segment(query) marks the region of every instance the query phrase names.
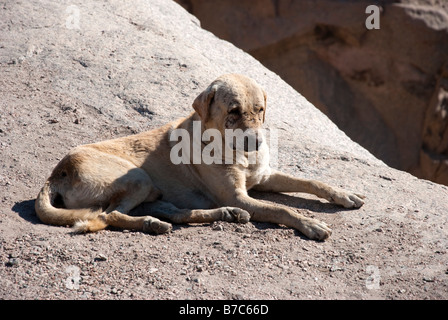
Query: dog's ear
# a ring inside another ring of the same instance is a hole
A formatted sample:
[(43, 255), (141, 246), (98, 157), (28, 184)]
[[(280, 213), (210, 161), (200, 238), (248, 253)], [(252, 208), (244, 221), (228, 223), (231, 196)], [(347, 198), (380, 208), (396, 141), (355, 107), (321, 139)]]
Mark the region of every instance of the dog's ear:
[(206, 122), (208, 119), (210, 111), (210, 107), (214, 100), (214, 97), (216, 92), (218, 88), (218, 84), (214, 83), (213, 83), (205, 90), (194, 100), (193, 105), (194, 110), (197, 112), (203, 122)]
[(262, 89), (264, 97), (264, 106), (263, 119), (263, 123), (265, 122), (265, 118), (267, 106), (267, 95), (265, 90), (263, 89)]

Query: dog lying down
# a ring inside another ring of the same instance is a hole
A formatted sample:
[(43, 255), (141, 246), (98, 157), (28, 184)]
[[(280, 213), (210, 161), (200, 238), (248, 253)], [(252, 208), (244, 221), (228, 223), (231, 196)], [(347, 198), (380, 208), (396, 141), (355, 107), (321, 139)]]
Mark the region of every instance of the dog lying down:
[[(194, 111), (188, 117), (179, 119), (156, 129), (134, 135), (77, 147), (73, 149), (61, 160), (45, 183), (35, 202), (36, 213), (42, 222), (54, 225), (73, 226), (76, 232), (94, 232), (110, 226), (159, 233), (169, 232), (172, 228), (171, 224), (161, 219), (177, 223), (207, 223), (220, 220), (247, 224), (248, 220), (281, 224), (296, 229), (310, 239), (323, 240), (330, 236), (331, 230), (326, 223), (302, 215), (285, 206), (276, 206), (254, 199), (247, 194), (250, 189), (269, 192), (303, 192), (310, 193), (346, 208), (360, 208), (363, 204), (363, 196), (335, 188), (318, 181), (301, 179), (272, 169), (269, 165), (269, 150), (261, 129), (266, 113), (266, 93), (253, 79), (237, 74), (228, 74), (220, 77), (210, 84), (193, 102)], [(143, 202), (154, 202), (147, 216), (128, 216), (129, 211)], [(198, 131), (202, 141), (194, 138)]]

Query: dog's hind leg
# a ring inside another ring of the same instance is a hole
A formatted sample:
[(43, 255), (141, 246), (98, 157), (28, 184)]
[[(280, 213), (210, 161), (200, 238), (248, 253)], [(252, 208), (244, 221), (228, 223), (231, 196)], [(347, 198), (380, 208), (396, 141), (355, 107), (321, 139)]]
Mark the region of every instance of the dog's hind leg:
[(93, 219), (82, 221), (78, 221), (74, 226), (75, 232), (86, 232), (100, 230), (102, 226), (111, 226), (123, 229), (132, 229), (147, 232), (164, 233), (170, 231), (172, 227), (169, 223), (163, 222), (156, 218), (149, 216), (136, 217), (127, 215), (130, 211), (142, 202), (154, 201), (161, 195), (159, 190), (153, 184), (150, 178), (143, 169), (134, 167), (129, 170), (117, 178), (108, 186), (108, 190), (114, 190), (109, 199), (108, 208)]
[(172, 228), (171, 224), (161, 221), (153, 216), (132, 216), (128, 215), (129, 211), (142, 202), (145, 199), (143, 197), (139, 198), (134, 192), (129, 194), (119, 194), (115, 197), (106, 211), (100, 214), (94, 219), (86, 221), (81, 221), (75, 224), (74, 229), (78, 232), (82, 232), (91, 231), (98, 224), (103, 224), (122, 229), (138, 230), (146, 232), (153, 232), (159, 234), (169, 232)]
[(134, 169), (133, 175), (127, 177), (127, 181), (121, 182), (122, 185), (126, 186), (126, 190), (124, 194), (118, 194), (116, 198), (112, 201), (109, 207), (106, 211), (105, 219), (107, 224), (117, 228), (139, 230), (146, 232), (153, 232), (159, 234), (168, 232), (172, 230), (172, 225), (168, 223), (151, 216), (143, 216), (137, 217), (128, 215), (129, 211), (136, 207), (138, 205), (143, 202), (151, 202), (157, 199), (161, 195), (159, 190), (153, 186), (152, 181), (143, 169)]
[(208, 223), (221, 220), (230, 222), (247, 223), (251, 217), (248, 212), (239, 208), (233, 207), (223, 207), (212, 209), (180, 209), (171, 203), (163, 201), (158, 201), (150, 205), (149, 213), (150, 215), (158, 218), (167, 219), (175, 223), (181, 224), (186, 223)]
[(172, 225), (168, 223), (151, 216), (142, 216), (140, 217), (130, 216), (121, 212), (121, 211), (125, 211), (123, 207), (119, 207), (107, 215), (104, 216), (108, 225), (124, 229), (140, 230), (146, 232), (153, 232), (159, 234), (168, 232), (172, 230)]

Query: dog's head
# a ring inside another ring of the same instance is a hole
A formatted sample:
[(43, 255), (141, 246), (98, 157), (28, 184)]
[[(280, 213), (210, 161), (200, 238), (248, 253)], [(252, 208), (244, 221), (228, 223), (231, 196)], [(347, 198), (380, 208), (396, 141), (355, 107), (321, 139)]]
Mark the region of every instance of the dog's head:
[(240, 145), (236, 144), (232, 145), (234, 149), (243, 149), (247, 151), (257, 150), (263, 140), (260, 130), (265, 119), (266, 105), (266, 93), (254, 80), (245, 76), (237, 74), (228, 74), (220, 77), (210, 84), (194, 101), (193, 107), (201, 119), (204, 129), (216, 129), (220, 131), (223, 137), (226, 135), (226, 129), (234, 130), (236, 132), (243, 132), (244, 136)]

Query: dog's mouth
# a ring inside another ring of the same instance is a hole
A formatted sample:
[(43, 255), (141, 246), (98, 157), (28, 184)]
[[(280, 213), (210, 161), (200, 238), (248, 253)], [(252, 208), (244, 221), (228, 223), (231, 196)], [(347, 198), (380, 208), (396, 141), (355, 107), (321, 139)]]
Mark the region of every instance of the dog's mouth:
[(245, 135), (241, 137), (237, 137), (236, 141), (232, 141), (231, 144), (231, 148), (236, 151), (240, 150), (244, 150), (246, 152), (258, 151), (263, 141), (262, 137), (256, 134), (254, 135)]

